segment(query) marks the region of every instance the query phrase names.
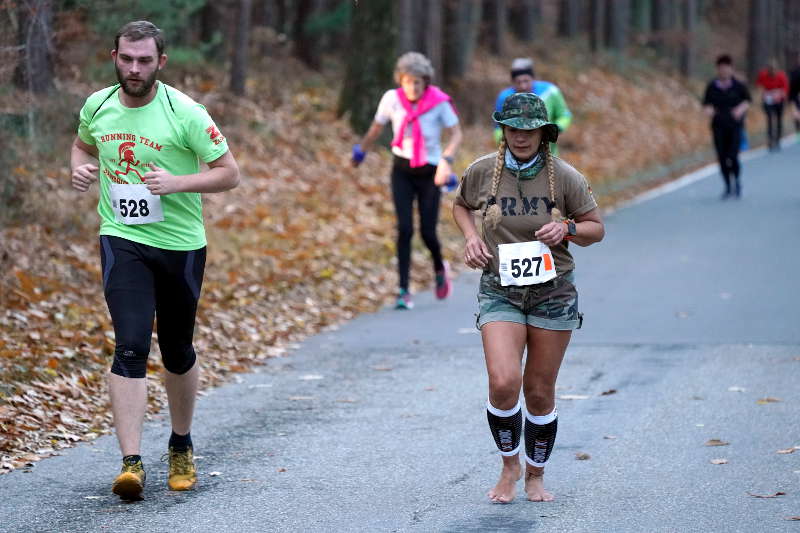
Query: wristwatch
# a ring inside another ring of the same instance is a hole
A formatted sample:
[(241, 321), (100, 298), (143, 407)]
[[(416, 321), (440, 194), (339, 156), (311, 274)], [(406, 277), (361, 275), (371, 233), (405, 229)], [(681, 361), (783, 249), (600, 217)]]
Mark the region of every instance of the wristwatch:
[(563, 221), (566, 224), (567, 228), (567, 233), (565, 237), (567, 239), (569, 239), (576, 236), (577, 234), (575, 221), (571, 219), (567, 219)]
[(443, 156), (442, 159), (444, 159), (448, 164), (452, 166), (454, 162), (454, 157), (452, 156)]

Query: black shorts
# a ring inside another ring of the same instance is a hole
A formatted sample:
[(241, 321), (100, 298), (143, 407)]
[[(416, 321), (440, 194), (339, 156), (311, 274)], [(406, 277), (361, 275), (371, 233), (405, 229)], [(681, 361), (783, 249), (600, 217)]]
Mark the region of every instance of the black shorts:
[[(145, 358), (149, 355), (154, 315), (157, 319), (158, 340), (165, 368), (172, 372), (181, 374), (189, 370), (195, 362), (195, 354), (192, 343), (196, 312), (202, 283), (206, 256), (206, 248), (189, 251), (176, 251), (157, 248), (114, 236), (101, 236), (100, 240), (104, 293), (114, 326), (117, 355), (132, 351), (139, 356)], [(111, 372), (126, 375), (116, 369), (116, 362)]]

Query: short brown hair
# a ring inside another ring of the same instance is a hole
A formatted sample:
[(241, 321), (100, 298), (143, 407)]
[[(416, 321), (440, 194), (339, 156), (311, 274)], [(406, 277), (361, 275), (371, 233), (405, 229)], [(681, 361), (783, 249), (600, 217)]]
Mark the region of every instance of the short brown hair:
[(126, 24), (119, 29), (115, 37), (115, 49), (118, 49), (120, 37), (124, 37), (129, 40), (134, 41), (138, 41), (147, 38), (154, 38), (159, 58), (164, 52), (165, 46), (165, 42), (162, 31), (151, 22), (142, 20), (143, 21), (133, 21)]

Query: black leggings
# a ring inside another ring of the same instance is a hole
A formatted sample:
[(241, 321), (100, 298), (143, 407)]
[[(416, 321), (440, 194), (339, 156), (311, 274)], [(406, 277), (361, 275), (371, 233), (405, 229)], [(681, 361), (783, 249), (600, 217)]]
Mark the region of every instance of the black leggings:
[(111, 236), (100, 236), (101, 258), (105, 296), (114, 327), (116, 344), (112, 373), (131, 378), (145, 377), (146, 361), (149, 354), (154, 314), (157, 318), (158, 341), (165, 369), (173, 373), (184, 374), (195, 364), (196, 356), (192, 343), (197, 305), (203, 278), (206, 255), (206, 248), (190, 251), (175, 251), (158, 248)]
[(422, 239), (431, 253), (435, 270), (444, 269), (440, 245), (436, 232), (441, 194), (440, 188), (434, 184), (435, 166), (430, 164), (416, 168), (410, 168), (410, 160), (395, 156), (391, 177), (392, 190), (397, 220), (397, 244), (399, 279), (399, 287), (408, 290), (411, 253), (411, 242), (414, 230), (413, 223), (413, 203), (416, 196), (418, 204)]
[(730, 193), (733, 184), (738, 191), (739, 185), (740, 164), (738, 159), (741, 142), (741, 137), (742, 133), (740, 124), (735, 125), (713, 126), (712, 128), (715, 147), (720, 166), (721, 173), (725, 182), (726, 192)]
[(781, 102), (774, 104), (762, 104), (767, 118), (768, 142), (768, 146), (771, 148), (776, 147), (779, 145), (782, 134), (783, 102)]

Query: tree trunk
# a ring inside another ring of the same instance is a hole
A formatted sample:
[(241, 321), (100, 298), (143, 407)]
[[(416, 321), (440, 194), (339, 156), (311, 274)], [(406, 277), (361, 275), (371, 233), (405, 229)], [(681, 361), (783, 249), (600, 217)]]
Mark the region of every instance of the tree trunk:
[(200, 28), (199, 32), (201, 42), (209, 42), (213, 40), (215, 35), (220, 31), (220, 23), (222, 18), (216, 3), (212, 2), (207, 2), (200, 11)]
[(18, 19), (18, 41), (25, 46), (13, 76), (14, 85), (20, 89), (36, 94), (44, 94), (53, 89), (53, 66), (51, 56), (52, 43), (51, 38), (52, 34), (53, 8), (51, 0), (31, 0), (27, 2), (20, 2), (17, 7)]
[(295, 56), (312, 69), (316, 70), (320, 68), (320, 61), (318, 48), (319, 36), (306, 31), (307, 23), (317, 7), (315, 0), (297, 0), (296, 5), (296, 15), (293, 30), (294, 52)]
[(241, 96), (245, 94), (246, 81), (247, 77), (250, 24), (251, 11), (252, 7), (252, 0), (238, 0), (239, 7), (236, 27), (235, 32), (234, 48), (232, 52), (232, 56), (230, 82), (231, 91), (236, 95)]
[(502, 56), (506, 54), (507, 48), (508, 14), (508, 4), (507, 0), (485, 0), (484, 4), (489, 26), (489, 30), (488, 35), (490, 52), (495, 55)]
[(558, 32), (560, 36), (570, 38), (575, 37), (580, 29), (581, 0), (560, 0), (559, 4), (558, 25)]
[(649, 33), (651, 28), (652, 8), (651, 0), (633, 0), (631, 6), (631, 29), (635, 32), (640, 34)]
[[(777, 63), (776, 67), (780, 68), (780, 61), (782, 57), (784, 38), (787, 28), (787, 21), (784, 17), (784, 4), (783, 0), (770, 0), (769, 5), (769, 36), (771, 37), (769, 47), (769, 60)], [(798, 38), (796, 33), (793, 38)]]
[(399, 33), (399, 50), (400, 54), (410, 51), (418, 51), (421, 49), (420, 45), (418, 17), (419, 11), (419, 4), (418, 0), (400, 0), (398, 3)]
[(668, 55), (671, 49), (668, 44), (670, 40), (670, 35), (673, 27), (672, 12), (672, 0), (653, 0), (651, 15), (652, 27), (651, 45), (659, 55)]
[(784, 0), (783, 4), (784, 19), (786, 23), (783, 42), (783, 54), (786, 67), (790, 69), (800, 65), (800, 42), (797, 38), (800, 33), (800, 4), (795, 0)]
[(607, 16), (606, 21), (606, 43), (609, 48), (619, 52), (624, 51), (627, 46), (628, 34), (628, 27), (630, 19), (630, 7), (629, 0), (611, 0), (606, 3), (607, 8), (606, 12)]
[(524, 42), (530, 42), (534, 40), (536, 27), (541, 18), (541, 11), (540, 0), (516, 0), (510, 9), (510, 22), (511, 28), (518, 39)]
[(425, 22), (423, 39), (424, 43), (423, 49), (425, 54), (430, 60), (435, 71), (436, 76), (442, 76), (443, 70), (443, 13), (444, 9), (442, 0), (429, 0), (426, 2), (424, 18)]
[(680, 44), (680, 51), (679, 66), (681, 74), (689, 78), (694, 71), (694, 36), (696, 29), (697, 7), (696, 0), (682, 0), (681, 5), (681, 12), (682, 32)]
[(589, 13), (589, 38), (590, 50), (594, 53), (600, 50), (604, 41), (605, 27), (606, 0), (590, 0)]
[(482, 15), (482, 0), (450, 0), (446, 3), (447, 13), (445, 19), (446, 23), (444, 72), (447, 79), (453, 79), (463, 76), (469, 67), (477, 43)]
[(769, 57), (769, 8), (770, 0), (750, 0), (749, 17), (750, 24), (748, 34), (747, 63), (747, 74), (750, 79), (754, 80), (757, 73), (765, 64)]
[(379, 100), (386, 89), (391, 86), (395, 55), (396, 21), (392, 0), (362, 0), (353, 6), (349, 47), (352, 51), (365, 53), (352, 53), (347, 55), (346, 75), (339, 102), (339, 114), (350, 113), (349, 120), (351, 125), (356, 132), (365, 132), (373, 118)]

